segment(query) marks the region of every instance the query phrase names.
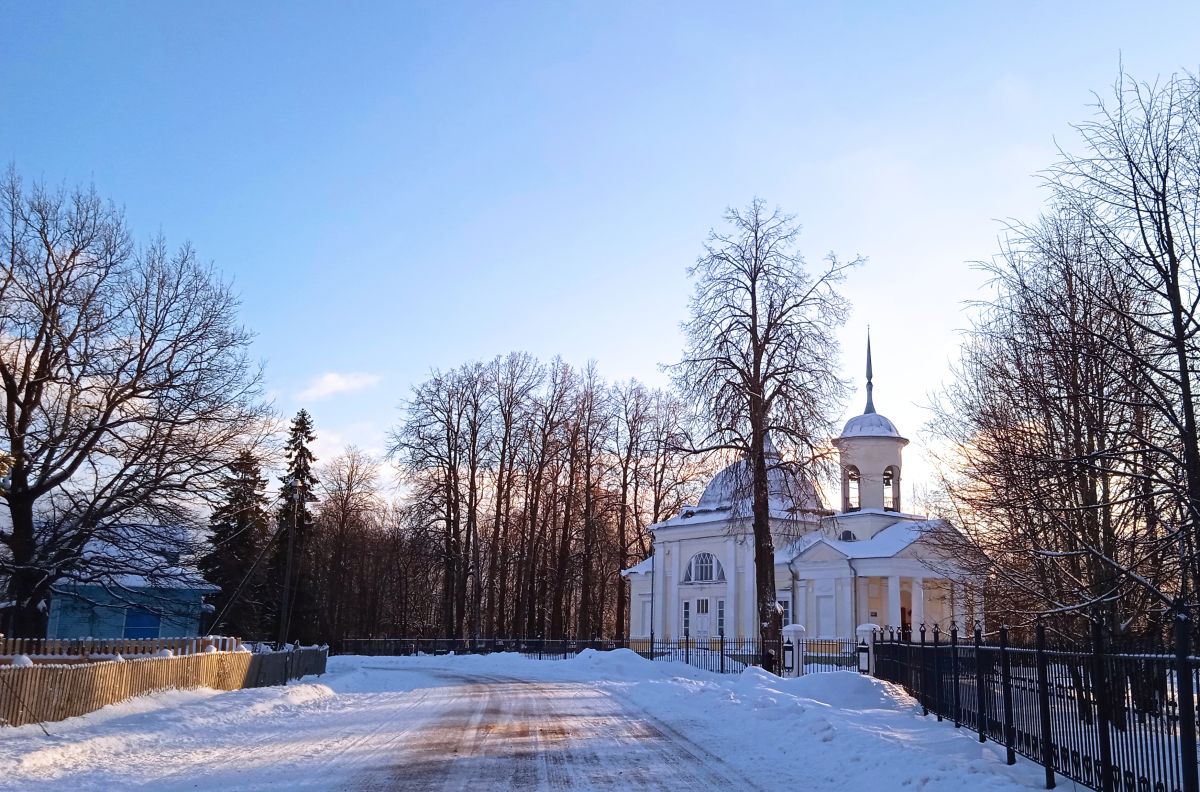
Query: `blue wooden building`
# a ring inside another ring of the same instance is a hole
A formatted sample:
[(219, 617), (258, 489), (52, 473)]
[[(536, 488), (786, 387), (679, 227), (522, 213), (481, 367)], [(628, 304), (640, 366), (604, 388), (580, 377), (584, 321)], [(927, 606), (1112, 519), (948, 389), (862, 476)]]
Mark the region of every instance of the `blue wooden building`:
[(167, 587), (150, 585), (116, 587), (93, 583), (66, 582), (58, 586), (50, 602), (47, 638), (160, 638), (189, 637), (199, 635), (204, 609), (203, 597), (216, 588), (200, 581), (189, 584)]
[(116, 538), (130, 542), (122, 548), (109, 541), (92, 541), (85, 550), (85, 560), (79, 569), (55, 585), (49, 604), (47, 638), (145, 639), (190, 637), (199, 635), (207, 605), (204, 596), (218, 589), (205, 581), (192, 565), (182, 561), (179, 549), (184, 544), (166, 528), (150, 526), (142, 528), (131, 526), (111, 533)]

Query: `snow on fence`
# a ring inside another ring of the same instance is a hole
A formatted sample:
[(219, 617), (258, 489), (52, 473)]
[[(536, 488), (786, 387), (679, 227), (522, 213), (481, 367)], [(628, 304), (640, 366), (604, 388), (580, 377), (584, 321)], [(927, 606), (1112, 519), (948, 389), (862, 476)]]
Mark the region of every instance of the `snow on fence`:
[(208, 652), (210, 646), (219, 651), (235, 651), (241, 647), (240, 639), (232, 637), (218, 636), (148, 639), (29, 639), (7, 638), (0, 634), (0, 666), (10, 664), (14, 656), (25, 655), (37, 663), (47, 662), (65, 663), (90, 662), (90, 658), (109, 659), (119, 654), (124, 657), (156, 655), (167, 649), (174, 655), (187, 655)]
[(0, 725), (17, 726), (30, 723), (53, 721), (84, 714), (138, 695), (171, 689), (188, 689), (202, 687), (224, 690), (280, 685), (307, 675), (325, 673), (327, 649), (322, 647), (269, 653), (212, 650), (172, 657), (145, 657), (80, 664), (44, 664), (0, 667)]
[(1047, 647), (1044, 629), (1039, 624), (1035, 647), (1011, 646), (1007, 628), (1000, 629), (998, 644), (985, 643), (980, 629), (962, 641), (953, 627), (949, 635), (921, 629), (920, 636), (889, 633), (875, 637), (875, 676), (904, 686), (926, 711), (978, 732), (980, 742), (990, 739), (1005, 746), (1009, 765), (1018, 753), (1046, 767), (1046, 787), (1054, 788), (1056, 772), (1086, 787), (1105, 792), (1199, 792), (1196, 743), (1197, 723), (1195, 693), (1200, 672), (1200, 660), (1189, 653), (1190, 639), (1187, 620), (1177, 621), (1176, 647), (1145, 646), (1132, 650), (1113, 647), (1097, 629), (1088, 643), (1074, 647)]
[[(795, 653), (791, 645), (781, 640), (764, 643), (757, 640), (734, 640), (720, 636), (686, 637), (678, 639), (644, 638), (579, 640), (571, 639), (509, 638), (474, 639), (400, 638), (346, 639), (336, 644), (335, 653), (371, 656), (388, 656), (462, 654), (486, 654), (494, 652), (516, 652), (533, 659), (563, 659), (575, 656), (586, 649), (601, 651), (627, 648), (650, 660), (680, 662), (714, 673), (741, 673), (746, 667), (759, 666), (775, 672), (790, 671)], [(857, 669), (856, 645), (854, 639), (806, 639), (800, 656), (804, 658), (802, 673), (829, 671), (849, 671)]]

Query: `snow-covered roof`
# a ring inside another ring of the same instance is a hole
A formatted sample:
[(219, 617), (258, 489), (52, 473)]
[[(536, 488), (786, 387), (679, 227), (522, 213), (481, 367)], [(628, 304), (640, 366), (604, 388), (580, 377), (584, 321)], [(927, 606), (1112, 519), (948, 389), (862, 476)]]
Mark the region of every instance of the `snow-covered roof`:
[(622, 571), (621, 574), (625, 576), (641, 573), (648, 573), (652, 571), (653, 561), (653, 557), (651, 556), (632, 566)]
[(851, 418), (846, 424), (840, 438), (861, 437), (889, 437), (903, 439), (893, 423), (886, 417), (878, 413), (871, 412)]
[[(724, 521), (750, 516), (752, 512), (751, 472), (748, 460), (741, 459), (716, 473), (704, 490), (696, 504), (683, 507), (678, 514), (656, 525), (653, 529)], [(795, 465), (784, 462), (768, 437), (767, 446), (769, 517), (774, 520), (796, 520), (809, 518), (823, 509), (818, 492), (806, 475)]]
[[(822, 532), (813, 532), (802, 537), (787, 548), (788, 560), (798, 557), (818, 544), (825, 544), (850, 559), (887, 558), (894, 557), (930, 531), (943, 529), (948, 526), (943, 519), (914, 521), (902, 520), (880, 531), (869, 539), (858, 541), (847, 541), (830, 538)], [(777, 553), (776, 563), (784, 563), (787, 561), (780, 561)]]
[(173, 545), (165, 540), (161, 547), (155, 547), (153, 542), (122, 547), (107, 541), (93, 540), (85, 546), (81, 567), (66, 574), (63, 579), (80, 584), (92, 584), (124, 589), (165, 589), (214, 591), (219, 588), (207, 582), (195, 568), (176, 559), (174, 554), (165, 549)]

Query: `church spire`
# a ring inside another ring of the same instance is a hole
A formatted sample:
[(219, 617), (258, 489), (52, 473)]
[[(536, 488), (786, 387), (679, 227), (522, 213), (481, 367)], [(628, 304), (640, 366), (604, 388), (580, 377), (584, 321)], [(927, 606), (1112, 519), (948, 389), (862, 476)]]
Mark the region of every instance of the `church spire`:
[(872, 414), (876, 412), (873, 402), (873, 387), (872, 378), (873, 374), (872, 369), (871, 349), (869, 327), (868, 329), (866, 373), (867, 381), (866, 385), (867, 397), (867, 403), (863, 414)]

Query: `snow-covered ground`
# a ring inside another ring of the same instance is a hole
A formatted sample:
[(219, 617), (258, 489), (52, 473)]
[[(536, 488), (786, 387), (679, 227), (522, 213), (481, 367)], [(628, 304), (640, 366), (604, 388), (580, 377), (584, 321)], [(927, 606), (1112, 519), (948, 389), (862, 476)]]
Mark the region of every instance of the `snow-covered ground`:
[(666, 789), (717, 787), (728, 792), (745, 789), (1005, 790), (1041, 788), (1043, 771), (1025, 759), (1008, 768), (996, 744), (979, 745), (973, 733), (921, 716), (911, 700), (893, 688), (855, 673), (824, 673), (786, 681), (752, 668), (737, 676), (720, 677), (674, 662), (649, 662), (626, 650), (598, 653), (590, 650), (569, 661), (537, 661), (513, 655), (397, 658), (332, 657), (325, 677), (289, 686), (220, 693), (209, 690), (163, 693), (112, 706), (84, 717), (49, 725), (49, 738), (34, 725), (0, 731), (0, 789), (91, 790), (120, 788), (265, 790)]

